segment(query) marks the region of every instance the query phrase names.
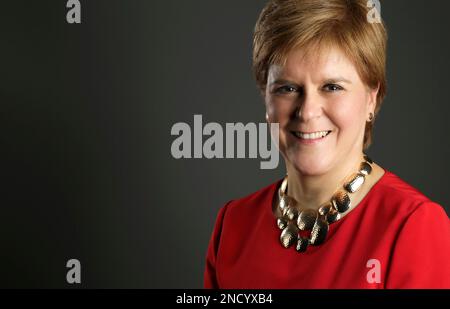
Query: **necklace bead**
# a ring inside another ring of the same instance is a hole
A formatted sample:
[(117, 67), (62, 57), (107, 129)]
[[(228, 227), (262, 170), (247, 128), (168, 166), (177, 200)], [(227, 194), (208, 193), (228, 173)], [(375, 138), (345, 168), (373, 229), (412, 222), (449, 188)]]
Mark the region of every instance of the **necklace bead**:
[(310, 209), (304, 209), (306, 210), (301, 211), (299, 217), (298, 215), (297, 225), (299, 229), (303, 231), (306, 230), (311, 230), (313, 227), (316, 221), (318, 216), (318, 212), (316, 210)]
[[(349, 195), (359, 190), (365, 182), (367, 176), (371, 175), (373, 162), (366, 154), (364, 157), (365, 161), (361, 162), (358, 172), (353, 174), (348, 182), (332, 196), (331, 200), (317, 210), (313, 209), (309, 209), (299, 210), (294, 199), (287, 194), (288, 185), (287, 176), (284, 179), (278, 191), (279, 197), (278, 208), (277, 212), (282, 215), (276, 220), (277, 226), (281, 231), (280, 242), (284, 248), (288, 248), (295, 243), (297, 252), (305, 252), (309, 245), (319, 246), (325, 242), (329, 229), (329, 225), (341, 219), (341, 214), (347, 212), (351, 207), (351, 200)], [(310, 236), (306, 237), (298, 235), (300, 231), (310, 231)]]
[(285, 228), (283, 230), (280, 236), (280, 240), (282, 244), (285, 248), (287, 248), (294, 244), (298, 239), (298, 228), (293, 224), (287, 224), (289, 225)]

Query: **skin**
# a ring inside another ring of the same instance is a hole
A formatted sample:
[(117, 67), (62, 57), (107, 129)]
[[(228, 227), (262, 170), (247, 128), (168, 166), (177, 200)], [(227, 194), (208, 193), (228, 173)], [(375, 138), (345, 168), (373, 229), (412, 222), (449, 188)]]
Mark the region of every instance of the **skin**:
[[(378, 90), (369, 88), (361, 79), (354, 64), (336, 47), (318, 50), (312, 49), (308, 52), (302, 49), (296, 49), (290, 52), (284, 65), (270, 65), (265, 95), (267, 118), (268, 123), (280, 123), (279, 149), (284, 159), (288, 176), (288, 194), (296, 200), (300, 209), (311, 208), (316, 209), (328, 202), (334, 193), (347, 181), (349, 176), (358, 170), (360, 164), (363, 160), (363, 142), (365, 125), (369, 118), (369, 114), (374, 112)], [(373, 164), (373, 171), (360, 190), (350, 196), (353, 210), (375, 183), (380, 179), (384, 171), (379, 165)], [(293, 131), (308, 133), (323, 131), (332, 131), (329, 135), (318, 143), (310, 145), (300, 143), (298, 138), (294, 136)]]

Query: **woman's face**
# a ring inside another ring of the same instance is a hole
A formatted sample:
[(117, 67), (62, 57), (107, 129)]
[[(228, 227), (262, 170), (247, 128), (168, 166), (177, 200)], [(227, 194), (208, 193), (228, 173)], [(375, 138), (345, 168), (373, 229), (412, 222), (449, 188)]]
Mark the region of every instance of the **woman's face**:
[(279, 148), (286, 162), (304, 175), (321, 175), (325, 174), (339, 164), (348, 160), (359, 160), (362, 152), (365, 124), (369, 117), (369, 113), (374, 112), (376, 100), (377, 90), (369, 89), (361, 80), (353, 63), (337, 48), (332, 48), (319, 54), (307, 53), (300, 49), (294, 50), (288, 54), (285, 66), (272, 65), (269, 69), (265, 98), (268, 118), (268, 122), (279, 123), (280, 131)]

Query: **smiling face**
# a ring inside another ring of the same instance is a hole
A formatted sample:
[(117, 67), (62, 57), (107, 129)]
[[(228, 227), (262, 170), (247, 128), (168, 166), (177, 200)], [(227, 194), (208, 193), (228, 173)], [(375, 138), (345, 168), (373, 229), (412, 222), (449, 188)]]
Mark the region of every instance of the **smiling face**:
[(280, 127), (279, 147), (287, 165), (287, 169), (294, 168), (302, 175), (323, 175), (345, 162), (355, 162), (361, 159), (363, 147), (364, 129), (370, 113), (374, 113), (377, 91), (369, 88), (364, 84), (352, 62), (338, 48), (331, 48), (320, 52), (314, 49), (307, 53), (300, 49), (293, 50), (287, 55), (285, 65), (271, 65), (269, 69), (265, 97), (268, 122), (279, 123)]

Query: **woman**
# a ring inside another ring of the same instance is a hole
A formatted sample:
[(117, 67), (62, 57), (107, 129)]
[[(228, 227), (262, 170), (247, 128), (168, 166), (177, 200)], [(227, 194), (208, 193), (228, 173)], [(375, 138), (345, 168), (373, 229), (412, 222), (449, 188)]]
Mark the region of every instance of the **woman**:
[(271, 0), (263, 10), (255, 28), (253, 61), (256, 80), (266, 103), (266, 121), (279, 124), (279, 149), (285, 161), (287, 177), (244, 198), (231, 201), (220, 210), (208, 249), (204, 285), (209, 288), (450, 288), (450, 222), (443, 208), (430, 200), (414, 188), (364, 155), (371, 142), (372, 128), (386, 91), (385, 60), (387, 35), (383, 23), (371, 23), (367, 21), (368, 10), (366, 0)]

